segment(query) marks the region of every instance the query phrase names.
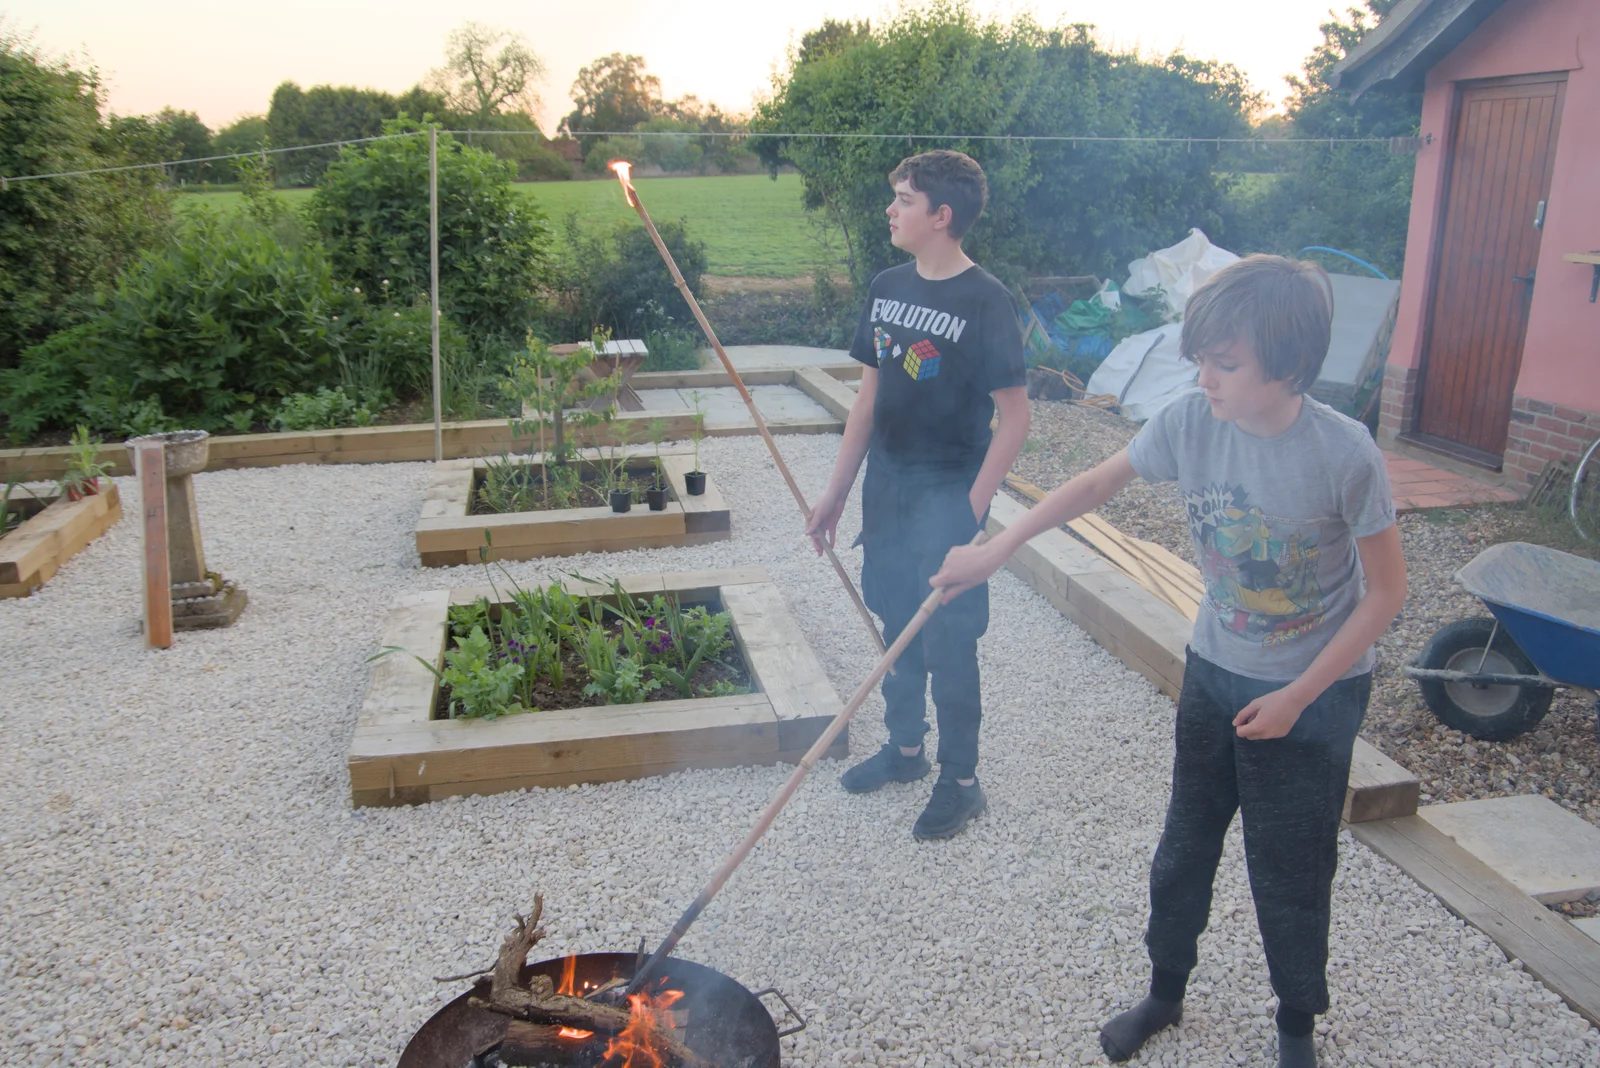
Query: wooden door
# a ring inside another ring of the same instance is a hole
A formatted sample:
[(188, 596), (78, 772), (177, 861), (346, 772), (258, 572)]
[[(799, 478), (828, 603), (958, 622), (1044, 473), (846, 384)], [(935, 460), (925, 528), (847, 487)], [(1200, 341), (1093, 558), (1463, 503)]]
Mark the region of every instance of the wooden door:
[(1458, 91), (1455, 124), (1423, 358), (1420, 402), (1415, 429), (1421, 439), (1497, 466), (1506, 444), (1513, 392), (1521, 360), (1543, 221), (1541, 204), (1548, 199), (1565, 83), (1564, 78), (1544, 77), (1464, 84)]

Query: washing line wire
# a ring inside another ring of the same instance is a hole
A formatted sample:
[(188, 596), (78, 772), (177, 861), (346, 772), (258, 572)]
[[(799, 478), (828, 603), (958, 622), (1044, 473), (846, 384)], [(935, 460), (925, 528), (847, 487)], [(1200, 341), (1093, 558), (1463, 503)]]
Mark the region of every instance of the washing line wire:
[[(920, 134), (853, 132), (640, 131), (577, 131), (567, 137), (693, 137), (796, 140), (916, 140), (1035, 142), (1140, 143), (1223, 145), (1275, 145), (1308, 144), (1333, 146), (1341, 144), (1391, 144), (1393, 137), (1345, 138), (1285, 138), (1273, 139), (1216, 137), (986, 134)], [(339, 147), (395, 139), (427, 136), (427, 129), (318, 143), (165, 161), (29, 175), (0, 176), (0, 190), (13, 183), (155, 169)], [(438, 130), (444, 134), (480, 136), (543, 136), (542, 132), (529, 130)]]

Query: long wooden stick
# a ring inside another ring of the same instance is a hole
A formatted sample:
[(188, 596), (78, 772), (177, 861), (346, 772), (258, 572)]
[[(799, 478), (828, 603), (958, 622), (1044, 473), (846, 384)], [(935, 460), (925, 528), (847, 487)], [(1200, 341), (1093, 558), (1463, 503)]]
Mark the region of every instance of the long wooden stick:
[[(935, 587), (924, 600), (916, 613), (885, 652), (871, 672), (801, 760), (795, 770), (744, 840), (732, 851), (700, 893), (680, 917), (655, 953), (636, 973), (626, 989), (627, 994), (637, 992), (654, 969), (666, 958), (767, 831), (817, 762), (847, 725), (892, 665), (939, 607), (945, 590)], [(981, 545), (987, 537), (981, 530), (972, 540), (971, 545)]]
[(142, 519), (142, 563), (144, 598), (146, 648), (170, 648), (173, 643), (173, 623), (167, 517), (167, 490), (165, 474), (165, 446), (160, 442), (144, 442), (136, 446), (135, 464), (139, 478)]
[[(813, 513), (802, 491), (782, 457), (777, 445), (751, 395), (702, 310), (628, 177), (620, 170), (613, 166), (630, 205), (634, 207), (698, 323), (720, 360), (750, 413), (758, 433), (766, 444), (779, 471), (795, 499), (804, 518), (809, 522)], [(846, 570), (835, 554), (831, 545), (824, 544), (824, 552), (840, 580), (845, 585), (858, 612), (870, 633), (880, 654), (884, 651), (884, 644), (876, 622)]]

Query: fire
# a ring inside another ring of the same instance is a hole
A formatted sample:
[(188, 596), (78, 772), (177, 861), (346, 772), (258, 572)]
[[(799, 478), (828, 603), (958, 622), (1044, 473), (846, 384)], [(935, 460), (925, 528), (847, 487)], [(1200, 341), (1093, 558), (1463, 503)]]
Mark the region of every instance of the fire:
[(638, 202), (635, 197), (630, 178), (631, 174), (631, 164), (626, 160), (619, 159), (609, 162), (608, 166), (617, 176), (626, 198), (630, 206), (638, 207)]
[(575, 954), (564, 959), (562, 969), (562, 977), (556, 992), (562, 995), (575, 996), (576, 967), (577, 959)]
[[(576, 996), (576, 970), (577, 958), (574, 953), (563, 960), (561, 981), (557, 989), (558, 994)], [(564, 1026), (558, 1030), (558, 1036), (565, 1039), (578, 1040), (588, 1039), (593, 1036), (593, 1032)]]
[(620, 1058), (620, 1068), (667, 1068), (667, 1061), (664, 1055), (655, 1048), (654, 1035), (656, 1031), (670, 1031), (675, 1024), (669, 1009), (684, 996), (682, 991), (668, 990), (655, 997), (645, 994), (630, 995), (631, 1017), (627, 1028), (610, 1041), (605, 1052), (607, 1063), (613, 1058)]

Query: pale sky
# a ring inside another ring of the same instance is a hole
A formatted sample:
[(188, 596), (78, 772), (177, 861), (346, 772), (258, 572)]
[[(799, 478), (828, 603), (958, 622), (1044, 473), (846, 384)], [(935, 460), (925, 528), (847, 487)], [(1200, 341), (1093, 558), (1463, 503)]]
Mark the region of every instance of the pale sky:
[[(874, 0), (707, 0), (672, 4), (658, 0), (465, 0), (461, 3), (280, 0), (255, 5), (206, 0), (0, 0), (0, 17), (51, 53), (70, 53), (99, 67), (108, 81), (111, 108), (121, 114), (149, 113), (166, 105), (197, 112), (213, 129), (249, 113), (265, 113), (272, 89), (280, 82), (355, 84), (399, 93), (441, 63), (443, 42), (450, 30), (468, 19), (523, 32), (549, 69), (541, 87), (541, 122), (547, 133), (570, 107), (568, 93), (578, 69), (604, 53), (629, 52), (643, 55), (669, 99), (691, 93), (733, 112), (747, 112), (756, 96), (766, 91), (791, 42), (827, 17), (880, 19), (898, 6)], [(1233, 61), (1274, 104), (1284, 96), (1284, 80), (1320, 40), (1317, 28), (1333, 6), (1342, 11), (1352, 0), (1087, 0), (1022, 4), (975, 0), (979, 12), (1030, 10), (1041, 22), (1094, 22), (1106, 44), (1163, 53), (1179, 45), (1196, 57)]]

